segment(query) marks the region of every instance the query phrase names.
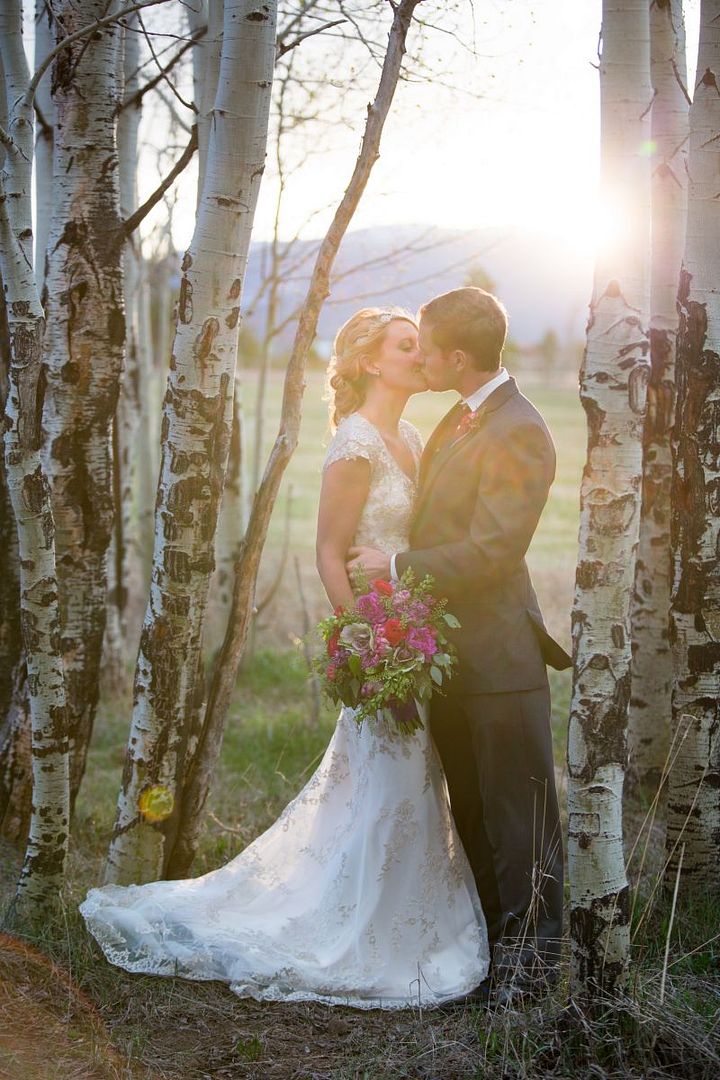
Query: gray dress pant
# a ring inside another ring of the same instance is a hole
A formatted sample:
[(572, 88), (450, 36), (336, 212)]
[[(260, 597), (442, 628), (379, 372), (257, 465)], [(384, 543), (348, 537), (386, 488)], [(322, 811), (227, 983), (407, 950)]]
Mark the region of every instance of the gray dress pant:
[(454, 820), (472, 868), (488, 925), (488, 934), (493, 956), (493, 975), (498, 980), (553, 977), (561, 946), (563, 901), (563, 853), (550, 730), (550, 697), (547, 685), (542, 688), (509, 693), (435, 696), (431, 709), (431, 732), (443, 763)]

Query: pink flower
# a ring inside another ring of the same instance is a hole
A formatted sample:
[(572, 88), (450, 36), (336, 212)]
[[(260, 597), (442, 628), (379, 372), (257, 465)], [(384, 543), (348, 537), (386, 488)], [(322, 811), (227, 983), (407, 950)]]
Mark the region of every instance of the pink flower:
[(416, 600), (410, 602), (407, 606), (405, 613), (409, 621), (414, 625), (418, 627), (424, 627), (427, 622), (430, 615), (430, 606), (421, 600)]
[(359, 597), (356, 603), (356, 609), (359, 615), (367, 619), (374, 625), (380, 624), (384, 622), (386, 618), (386, 613), (382, 602), (378, 595), (370, 593)]
[(426, 660), (431, 660), (437, 651), (437, 643), (436, 639), (430, 630), (424, 627), (418, 628), (413, 627), (408, 630), (406, 641), (409, 647), (423, 653)]

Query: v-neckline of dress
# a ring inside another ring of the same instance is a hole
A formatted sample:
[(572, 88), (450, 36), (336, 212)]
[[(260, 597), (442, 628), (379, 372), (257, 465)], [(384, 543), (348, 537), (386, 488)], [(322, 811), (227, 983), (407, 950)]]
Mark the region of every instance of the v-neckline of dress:
[(414, 476), (410, 476), (400, 464), (389, 448), (382, 434), (377, 426), (360, 412), (354, 414), (358, 416), (373, 429), (380, 440), (386, 453), (399, 472), (413, 487), (417, 487), (419, 467), (419, 463), (415, 459), (415, 455), (412, 447), (405, 436), (399, 422), (398, 431), (400, 437), (407, 448), (410, 452), (414, 462)]

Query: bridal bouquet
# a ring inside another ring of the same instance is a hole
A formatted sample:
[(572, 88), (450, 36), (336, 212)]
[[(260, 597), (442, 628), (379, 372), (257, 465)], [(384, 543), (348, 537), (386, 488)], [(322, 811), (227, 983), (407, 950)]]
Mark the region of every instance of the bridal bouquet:
[(454, 648), (447, 640), (446, 630), (460, 627), (458, 620), (446, 610), (446, 601), (432, 597), (433, 580), (429, 575), (417, 585), (409, 569), (396, 585), (380, 579), (363, 586), (352, 611), (337, 609), (332, 616), (320, 622), (318, 629), (325, 643), (325, 654), (315, 661), (324, 691), (334, 702), (353, 707), (358, 725), (368, 718), (378, 716), (400, 734), (410, 734), (423, 726), (415, 702), (428, 701), (434, 691), (441, 689), (452, 674), (457, 659)]

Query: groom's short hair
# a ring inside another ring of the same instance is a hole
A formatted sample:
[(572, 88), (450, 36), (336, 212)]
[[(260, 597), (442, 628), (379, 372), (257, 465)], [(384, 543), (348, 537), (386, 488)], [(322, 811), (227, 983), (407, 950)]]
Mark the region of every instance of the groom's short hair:
[(498, 369), (508, 330), (508, 318), (506, 309), (494, 295), (478, 287), (471, 286), (456, 289), (435, 297), (420, 308), (419, 315), (430, 323), (432, 340), (444, 353), (456, 349), (464, 351), (469, 356), (476, 370), (491, 371)]

